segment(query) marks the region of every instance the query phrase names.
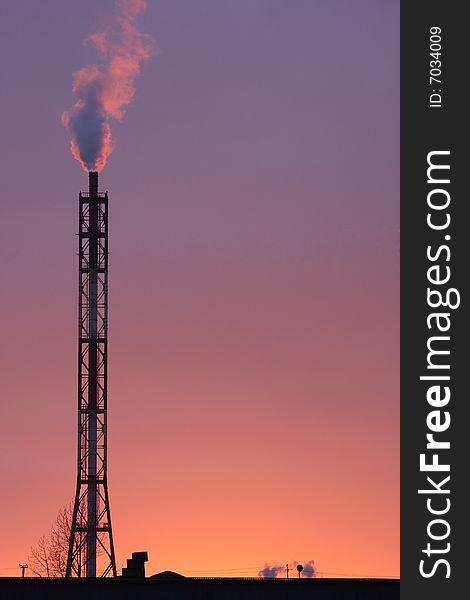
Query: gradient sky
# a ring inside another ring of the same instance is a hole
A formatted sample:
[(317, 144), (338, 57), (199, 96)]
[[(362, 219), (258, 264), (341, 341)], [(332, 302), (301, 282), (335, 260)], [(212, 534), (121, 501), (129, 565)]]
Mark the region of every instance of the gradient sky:
[[(142, 28), (156, 39), (158, 53), (142, 70), (135, 99), (122, 124), (114, 128), (117, 146), (101, 178), (101, 188), (110, 192), (110, 250), (109, 459), (110, 495), (118, 568), (133, 551), (149, 550), (151, 573), (169, 568), (187, 574), (256, 574), (265, 563), (314, 560), (321, 574), (399, 575), (399, 355), (399, 228), (399, 0), (151, 0)], [(107, 22), (112, 0), (4, 0), (0, 3), (1, 165), (1, 415), (0, 575), (19, 574), (18, 562), (26, 562), (30, 546), (49, 529), (59, 509), (74, 495), (76, 478), (77, 196), (88, 185), (86, 176), (69, 152), (69, 138), (59, 118), (72, 104), (71, 72), (95, 60), (95, 52), (82, 41)]]

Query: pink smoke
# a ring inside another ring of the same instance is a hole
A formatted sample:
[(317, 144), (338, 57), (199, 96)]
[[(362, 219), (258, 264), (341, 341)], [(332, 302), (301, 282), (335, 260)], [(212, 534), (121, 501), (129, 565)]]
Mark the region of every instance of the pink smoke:
[(73, 92), (77, 100), (72, 108), (62, 114), (62, 122), (71, 135), (71, 153), (81, 164), (85, 171), (95, 170), (102, 171), (113, 149), (113, 141), (110, 120), (121, 121), (135, 94), (135, 79), (139, 73), (142, 62), (150, 58), (152, 51), (152, 43), (149, 36), (140, 32), (137, 26), (137, 20), (146, 9), (146, 0), (115, 0), (115, 15), (112, 25), (107, 29), (89, 36), (87, 40), (93, 44), (97, 50), (100, 58), (99, 64), (91, 64), (73, 73)]

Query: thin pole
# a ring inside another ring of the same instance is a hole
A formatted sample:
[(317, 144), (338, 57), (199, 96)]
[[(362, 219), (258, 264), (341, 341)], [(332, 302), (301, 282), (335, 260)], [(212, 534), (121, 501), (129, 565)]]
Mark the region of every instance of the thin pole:
[(19, 564), (20, 569), (21, 567), (22, 573), (21, 577), (24, 578), (25, 578), (25, 571), (28, 567), (28, 564)]

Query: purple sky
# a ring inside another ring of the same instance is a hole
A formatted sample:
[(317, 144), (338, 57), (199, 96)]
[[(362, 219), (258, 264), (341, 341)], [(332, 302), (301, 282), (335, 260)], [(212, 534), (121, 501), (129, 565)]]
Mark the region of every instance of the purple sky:
[[(314, 559), (321, 573), (398, 575), (398, 514), (399, 2), (391, 0), (152, 0), (141, 27), (155, 38), (158, 52), (138, 77), (136, 96), (122, 124), (113, 126), (117, 146), (101, 176), (101, 189), (110, 191), (110, 494), (119, 562), (136, 550), (150, 550), (151, 573), (167, 568), (184, 572)], [(106, 23), (113, 1), (1, 0), (0, 39), (2, 174), (0, 261), (2, 288), (2, 393), (0, 467), (6, 492), (0, 497), (1, 530), (0, 569), (15, 568), (74, 492), (76, 439), (77, 195), (87, 184), (86, 176), (69, 152), (69, 137), (60, 121), (61, 113), (72, 105), (71, 72), (97, 59), (94, 51), (82, 41)]]

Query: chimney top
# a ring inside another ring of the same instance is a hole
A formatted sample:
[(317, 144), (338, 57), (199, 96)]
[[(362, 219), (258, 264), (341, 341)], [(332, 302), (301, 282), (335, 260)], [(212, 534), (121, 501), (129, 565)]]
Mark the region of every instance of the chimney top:
[(97, 197), (98, 195), (98, 172), (94, 171), (90, 171), (89, 174), (89, 191), (90, 197)]

